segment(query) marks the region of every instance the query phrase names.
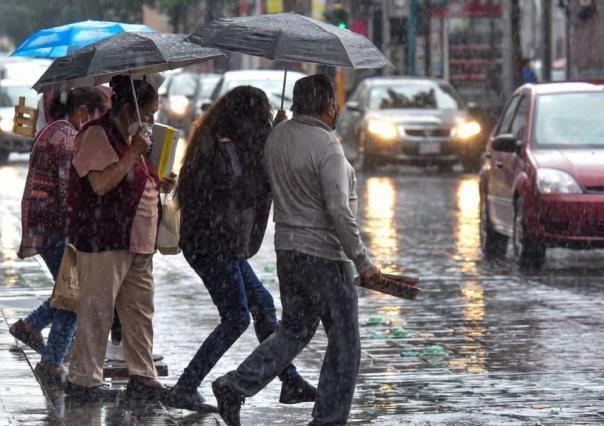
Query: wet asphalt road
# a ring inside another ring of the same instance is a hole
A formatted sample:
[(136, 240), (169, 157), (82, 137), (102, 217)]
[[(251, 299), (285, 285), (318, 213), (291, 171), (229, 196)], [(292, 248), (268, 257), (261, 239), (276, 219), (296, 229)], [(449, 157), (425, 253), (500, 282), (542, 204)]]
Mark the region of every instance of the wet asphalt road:
[[(363, 354), (350, 422), (362, 424), (604, 424), (604, 300), (604, 251), (579, 252), (550, 250), (543, 271), (526, 276), (516, 268), (509, 253), (508, 258), (492, 264), (481, 260), (478, 229), (478, 177), (454, 173), (443, 175), (432, 171), (392, 169), (381, 175), (358, 176), (359, 214), (363, 237), (376, 264), (386, 271), (421, 275), (422, 294), (414, 301), (406, 301), (360, 289), (360, 320), (364, 323), (373, 316), (381, 316), (381, 324), (361, 327)], [(181, 256), (155, 256), (156, 299), (155, 333), (156, 351), (164, 354), (171, 371), (166, 383), (173, 383), (218, 320), (217, 312), (201, 282)], [(14, 246), (21, 231), (13, 229), (18, 222), (19, 205), (26, 169), (25, 160), (18, 160), (0, 169), (2, 214), (0, 229), (3, 282), (0, 286), (0, 295), (42, 297), (49, 293), (48, 283), (40, 284), (43, 278), (22, 279), (14, 270)], [(277, 403), (280, 385), (276, 380), (263, 391), (247, 401), (242, 411), (242, 424), (303, 424), (309, 421), (312, 405), (285, 406)], [(137, 423), (146, 424), (169, 424), (204, 420), (186, 417), (187, 412), (156, 407), (137, 413), (124, 409), (98, 407), (98, 414), (66, 410), (63, 415), (67, 423), (77, 423), (80, 415), (97, 424)], [(251, 327), (209, 375), (199, 390), (213, 403), (210, 381), (239, 364), (257, 343)], [(251, 263), (279, 304), (271, 225), (259, 255)], [(294, 362), (304, 377), (316, 383), (327, 338), (320, 329), (312, 343)], [(396, 339), (390, 336), (393, 328), (404, 328), (409, 336)], [(26, 312), (17, 309), (8, 312), (16, 317)]]

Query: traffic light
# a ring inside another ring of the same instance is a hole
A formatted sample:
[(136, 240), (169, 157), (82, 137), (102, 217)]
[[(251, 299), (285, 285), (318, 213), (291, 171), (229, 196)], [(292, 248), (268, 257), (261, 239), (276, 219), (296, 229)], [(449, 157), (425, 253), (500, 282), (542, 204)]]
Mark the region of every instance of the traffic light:
[(348, 14), (341, 4), (337, 3), (333, 7), (332, 9), (324, 12), (324, 15), (327, 22), (333, 25), (343, 29), (348, 29)]

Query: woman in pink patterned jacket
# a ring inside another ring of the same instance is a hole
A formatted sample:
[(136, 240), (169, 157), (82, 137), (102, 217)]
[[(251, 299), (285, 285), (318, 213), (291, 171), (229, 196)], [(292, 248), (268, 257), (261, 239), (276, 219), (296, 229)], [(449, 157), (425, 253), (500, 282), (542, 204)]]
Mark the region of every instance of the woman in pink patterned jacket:
[[(107, 98), (95, 89), (82, 88), (56, 92), (50, 105), (52, 116), (60, 118), (48, 124), (36, 137), (31, 152), (28, 173), (22, 201), (22, 239), (18, 257), (24, 258), (40, 254), (55, 280), (66, 244), (67, 230), (67, 191), (75, 138), (81, 126), (86, 122), (104, 112), (107, 107)], [(19, 320), (9, 328), (12, 335), (41, 354), (43, 359), (36, 366), (35, 371), (40, 380), (50, 385), (60, 385), (65, 375), (62, 368), (63, 359), (71, 343), (76, 328), (76, 316), (72, 311), (50, 308), (50, 300), (46, 300), (26, 318)], [(46, 346), (40, 331), (50, 323), (51, 328)]]

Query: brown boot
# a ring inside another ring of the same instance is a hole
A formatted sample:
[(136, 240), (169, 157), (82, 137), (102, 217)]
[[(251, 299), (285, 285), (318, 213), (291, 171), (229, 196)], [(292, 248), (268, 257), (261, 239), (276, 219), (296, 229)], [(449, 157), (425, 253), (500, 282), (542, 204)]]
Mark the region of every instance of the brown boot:
[(36, 366), (34, 369), (34, 373), (41, 385), (45, 386), (54, 387), (63, 387), (66, 382), (66, 378), (67, 374), (64, 368), (60, 367), (58, 368), (41, 361)]
[(22, 319), (20, 319), (12, 325), (9, 329), (10, 334), (23, 343), (30, 347), (35, 351), (40, 354), (44, 351), (45, 343), (42, 335), (40, 331), (35, 330), (30, 326)]

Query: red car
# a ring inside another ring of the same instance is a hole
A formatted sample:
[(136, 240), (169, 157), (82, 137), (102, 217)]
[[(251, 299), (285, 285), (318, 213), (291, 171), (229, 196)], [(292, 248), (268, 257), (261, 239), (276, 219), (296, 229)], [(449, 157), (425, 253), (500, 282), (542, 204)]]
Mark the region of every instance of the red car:
[(585, 83), (555, 83), (523, 86), (517, 90), (508, 103), (487, 144), (484, 163), (480, 175), (480, 226), (481, 248), (486, 257), (505, 256), (508, 238), (512, 238), (515, 257), (521, 268), (539, 268), (544, 264), (546, 247), (564, 247), (574, 249), (604, 248), (604, 86)]

